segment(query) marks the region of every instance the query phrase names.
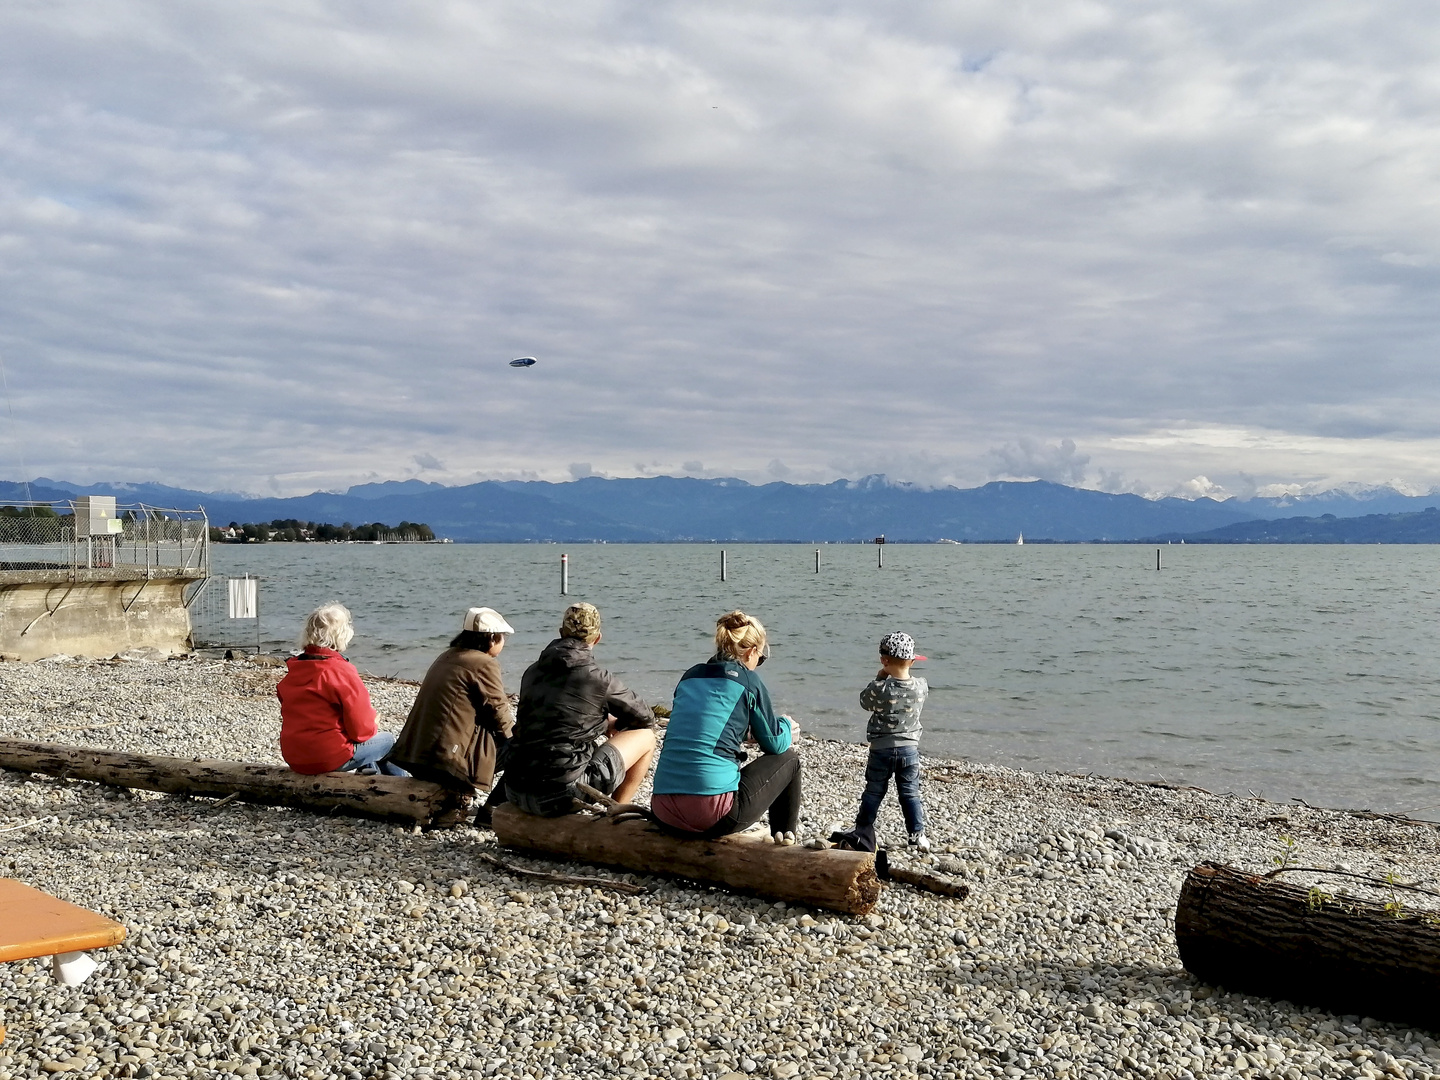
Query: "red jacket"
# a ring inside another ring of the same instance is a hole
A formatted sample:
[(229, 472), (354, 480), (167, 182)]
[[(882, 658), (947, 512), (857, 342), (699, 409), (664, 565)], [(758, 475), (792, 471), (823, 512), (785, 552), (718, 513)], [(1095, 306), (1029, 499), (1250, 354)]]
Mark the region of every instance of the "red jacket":
[(282, 756), (294, 772), (311, 775), (337, 770), (352, 758), (354, 744), (365, 742), (377, 735), (376, 712), (356, 668), (336, 650), (308, 645), (303, 655), (287, 660), (288, 673), (277, 686), (282, 718), (280, 741)]

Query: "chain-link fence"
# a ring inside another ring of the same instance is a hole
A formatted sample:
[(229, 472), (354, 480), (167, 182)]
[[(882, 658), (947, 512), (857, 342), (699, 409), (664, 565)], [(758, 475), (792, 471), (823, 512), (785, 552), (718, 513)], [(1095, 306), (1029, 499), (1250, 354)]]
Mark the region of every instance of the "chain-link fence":
[(68, 569), (72, 564), (74, 544), (73, 514), (67, 518), (58, 513), (49, 504), (0, 507), (0, 571), (31, 571)]
[(155, 574), (209, 577), (209, 532), (205, 511), (150, 507), (144, 504), (116, 506), (112, 499), (99, 507), (79, 498), (71, 503), (14, 503), (0, 506), (0, 572), (64, 571), (73, 575), (78, 571), (118, 571), (129, 577)]
[(187, 597), (187, 606), (191, 621), (193, 640), (197, 649), (256, 652), (272, 647), (273, 643), (262, 639), (261, 579), (249, 577), (252, 603), (248, 606), (237, 605), (232, 594), (239, 580), (218, 576), (198, 584)]

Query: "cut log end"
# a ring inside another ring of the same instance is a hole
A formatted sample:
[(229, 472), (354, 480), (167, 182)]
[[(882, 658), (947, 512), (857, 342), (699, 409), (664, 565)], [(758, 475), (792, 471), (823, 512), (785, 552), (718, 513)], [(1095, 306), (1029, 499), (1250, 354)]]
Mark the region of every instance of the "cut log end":
[(844, 909), (856, 914), (865, 914), (870, 912), (878, 902), (881, 891), (880, 879), (873, 866), (860, 871), (855, 878)]

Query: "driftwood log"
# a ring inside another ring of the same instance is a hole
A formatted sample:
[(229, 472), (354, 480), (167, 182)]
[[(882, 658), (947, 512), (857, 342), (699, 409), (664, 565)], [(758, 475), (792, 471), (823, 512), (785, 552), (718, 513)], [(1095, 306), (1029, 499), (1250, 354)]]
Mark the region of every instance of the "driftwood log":
[(816, 851), (800, 846), (778, 846), (762, 835), (740, 834), (709, 841), (676, 838), (658, 828), (652, 821), (628, 815), (616, 817), (575, 814), (553, 818), (531, 817), (508, 803), (494, 809), (492, 823), (499, 842), (505, 847), (646, 873), (673, 876), (756, 895), (858, 915), (872, 911), (881, 890), (872, 853), (837, 850)]
[(1176, 942), (1184, 967), (1201, 980), (1236, 990), (1352, 1014), (1405, 1023), (1433, 1031), (1440, 1030), (1440, 919), (1435, 914), (1353, 899), (1208, 862), (1191, 869), (1182, 887), (1176, 910)]
[(971, 891), (968, 885), (956, 882), (947, 877), (911, 866), (898, 865), (890, 861), (887, 852), (882, 849), (876, 852), (876, 866), (878, 875), (881, 879), (898, 881), (916, 888), (959, 900), (967, 899)]
[(383, 820), (434, 826), (454, 825), (464, 818), (466, 799), (436, 784), (408, 778), (332, 773), (309, 776), (271, 765), (138, 754), (0, 738), (0, 768), (96, 782), (112, 786), (289, 807), (323, 813), (339, 813)]

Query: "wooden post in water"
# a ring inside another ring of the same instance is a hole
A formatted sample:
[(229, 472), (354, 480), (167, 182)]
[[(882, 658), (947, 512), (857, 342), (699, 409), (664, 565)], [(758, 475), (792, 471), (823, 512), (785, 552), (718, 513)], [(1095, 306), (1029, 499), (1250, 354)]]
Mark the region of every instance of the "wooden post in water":
[(727, 553), (723, 548), (720, 553), (720, 573), (721, 581), (724, 582), (727, 580)]
[(561, 560), (561, 587), (560, 591), (562, 596), (568, 594), (568, 554), (562, 553)]
[(1156, 554), (1156, 570), (1159, 571), (1162, 569), (1162, 556), (1161, 549), (1157, 547)]
[(817, 575), (820, 571), (820, 550), (817, 548), (814, 553), (815, 563), (815, 572)]

